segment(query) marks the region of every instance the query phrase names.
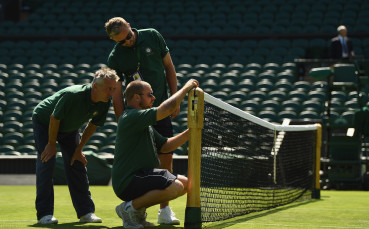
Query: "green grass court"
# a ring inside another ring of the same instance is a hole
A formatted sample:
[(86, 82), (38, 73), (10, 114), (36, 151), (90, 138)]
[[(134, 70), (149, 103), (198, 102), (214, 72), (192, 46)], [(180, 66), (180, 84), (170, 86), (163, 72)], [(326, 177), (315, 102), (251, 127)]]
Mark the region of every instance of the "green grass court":
[[(207, 228), (225, 228), (230, 229), (253, 228), (321, 228), (369, 228), (369, 193), (364, 191), (321, 191), (322, 199), (296, 203), (265, 211), (250, 214), (225, 221), (209, 224)], [(104, 220), (102, 224), (79, 224), (71, 202), (67, 186), (55, 186), (55, 216), (59, 221), (59, 225), (40, 226), (36, 224), (36, 213), (34, 208), (35, 194), (35, 186), (0, 186), (0, 229), (7, 228), (15, 229), (52, 228), (64, 229), (77, 228), (91, 228), (95, 229), (112, 228), (122, 228), (122, 222), (115, 212), (115, 206), (121, 202), (114, 194), (111, 186), (91, 186), (91, 191), (96, 207), (96, 214)], [(171, 206), (181, 221), (181, 225), (177, 226), (158, 226), (154, 228), (183, 228), (183, 224), (186, 201), (186, 196), (171, 202)], [(156, 224), (158, 205), (148, 209), (148, 220)]]

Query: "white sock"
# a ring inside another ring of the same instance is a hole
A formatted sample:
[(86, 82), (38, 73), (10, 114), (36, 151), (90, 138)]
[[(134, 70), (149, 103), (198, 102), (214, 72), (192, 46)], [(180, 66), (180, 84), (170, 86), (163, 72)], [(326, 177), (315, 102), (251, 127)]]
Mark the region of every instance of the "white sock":
[(137, 210), (133, 207), (132, 202), (133, 201), (129, 201), (129, 203), (128, 201), (125, 207), (125, 210), (128, 211), (135, 211)]

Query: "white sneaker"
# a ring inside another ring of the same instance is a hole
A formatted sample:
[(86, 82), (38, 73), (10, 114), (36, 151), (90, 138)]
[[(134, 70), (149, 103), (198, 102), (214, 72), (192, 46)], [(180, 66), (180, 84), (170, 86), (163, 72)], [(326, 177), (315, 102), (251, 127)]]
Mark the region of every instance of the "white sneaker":
[(139, 228), (143, 228), (143, 225), (140, 224), (138, 218), (137, 220), (139, 212), (137, 211), (130, 210), (131, 206), (128, 206), (128, 209), (126, 209), (126, 202), (123, 202), (123, 203), (117, 206), (116, 207), (116, 212), (119, 217), (123, 220), (123, 227), (126, 228), (136, 229)]
[(180, 224), (180, 220), (175, 217), (175, 214), (169, 206), (166, 206), (166, 207), (160, 210), (159, 209), (158, 218), (158, 224), (176, 225), (178, 225)]
[(84, 223), (102, 223), (102, 219), (98, 217), (93, 213), (89, 213), (81, 217), (79, 222)]
[(43, 216), (38, 222), (40, 224), (57, 224), (58, 222), (58, 220), (52, 215), (45, 215), (47, 216)]
[(155, 224), (147, 221), (146, 220), (147, 217), (146, 208), (141, 208), (138, 212), (137, 218), (140, 224), (144, 226), (145, 227), (155, 227)]

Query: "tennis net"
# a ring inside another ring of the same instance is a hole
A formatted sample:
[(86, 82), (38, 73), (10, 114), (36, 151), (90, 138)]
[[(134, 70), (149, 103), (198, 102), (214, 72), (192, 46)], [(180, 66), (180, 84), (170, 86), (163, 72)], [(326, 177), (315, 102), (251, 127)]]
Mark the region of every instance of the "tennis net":
[[(189, 179), (193, 179), (194, 176), (200, 175), (200, 194), (189, 193), (189, 195), (200, 195), (201, 223), (219, 221), (254, 212), (268, 209), (287, 204), (299, 200), (311, 199), (316, 194), (315, 189), (319, 188), (316, 181), (316, 153), (319, 143), (317, 143), (317, 125), (305, 125), (293, 126), (275, 125), (244, 112), (205, 93), (204, 93), (202, 129), (201, 134), (201, 155), (196, 159), (201, 161), (199, 170), (201, 174), (194, 174), (189, 170)], [(196, 96), (192, 98), (189, 95), (189, 122), (191, 122), (191, 111), (202, 103), (198, 102)], [(192, 149), (190, 143), (189, 156), (189, 169), (196, 158), (190, 156)], [(191, 228), (190, 219), (185, 226)], [(197, 89), (197, 96), (203, 92)]]

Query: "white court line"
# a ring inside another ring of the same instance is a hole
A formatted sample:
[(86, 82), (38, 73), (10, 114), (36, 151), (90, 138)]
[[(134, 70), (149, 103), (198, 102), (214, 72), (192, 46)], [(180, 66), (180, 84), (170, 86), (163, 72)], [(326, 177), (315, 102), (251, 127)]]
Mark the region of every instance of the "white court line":
[(336, 226), (332, 226), (312, 225), (304, 224), (296, 225), (278, 224), (271, 224), (253, 223), (223, 223), (226, 224), (231, 224), (235, 225), (240, 224), (252, 225), (265, 226), (270, 226), (287, 227), (297, 227), (295, 226), (304, 227), (309, 227), (326, 228), (341, 228), (364, 229), (369, 229), (369, 227), (348, 227)]
[[(335, 209), (329, 208), (324, 208), (320, 209), (312, 208), (304, 208), (298, 207), (300, 208), (293, 209), (297, 211), (300, 210), (312, 210), (321, 211), (322, 209), (325, 210), (337, 210), (342, 211), (342, 209), (338, 208), (333, 208)], [(345, 211), (360, 212), (369, 212), (369, 209), (364, 209), (360, 210), (354, 209), (345, 209)]]

